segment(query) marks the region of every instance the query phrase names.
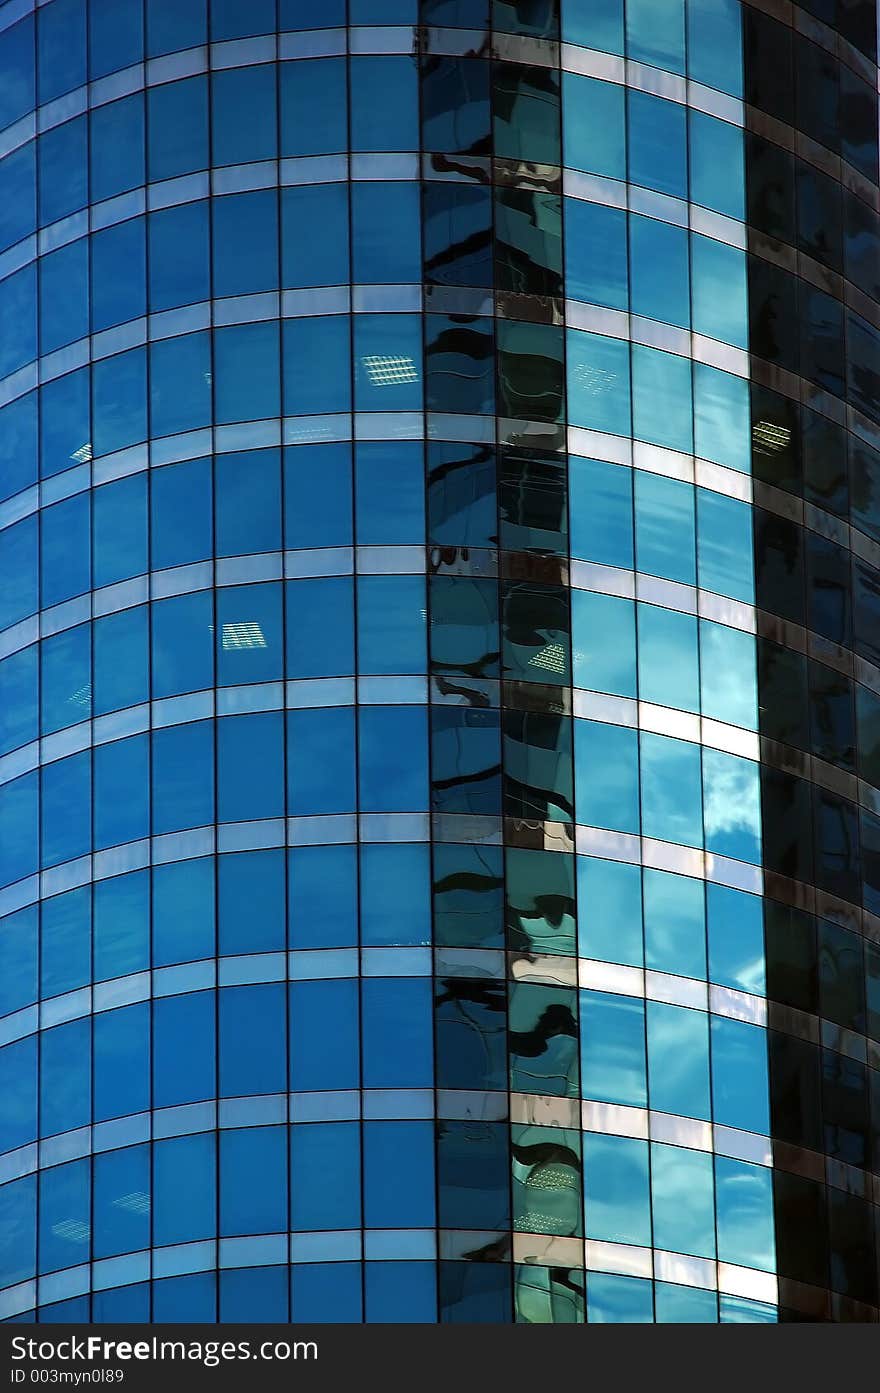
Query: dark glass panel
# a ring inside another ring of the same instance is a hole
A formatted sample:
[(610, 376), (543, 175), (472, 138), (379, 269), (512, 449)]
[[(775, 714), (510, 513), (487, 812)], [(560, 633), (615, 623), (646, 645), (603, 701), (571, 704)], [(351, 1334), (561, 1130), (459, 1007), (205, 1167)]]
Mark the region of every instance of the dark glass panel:
[(817, 1014), (819, 1009), (818, 953), (816, 926), (812, 915), (769, 899), (764, 901), (765, 945), (768, 998), (811, 1014)]
[[(771, 1030), (768, 1036), (770, 1068), (771, 1120), (772, 1134), (782, 1141), (799, 1147), (820, 1151), (823, 1139), (819, 1048), (810, 1042)], [(797, 1275), (789, 1271), (786, 1275)]]
[(762, 766), (761, 776), (764, 864), (771, 870), (794, 879), (808, 882), (812, 882), (812, 847), (810, 786), (806, 781), (768, 766)]

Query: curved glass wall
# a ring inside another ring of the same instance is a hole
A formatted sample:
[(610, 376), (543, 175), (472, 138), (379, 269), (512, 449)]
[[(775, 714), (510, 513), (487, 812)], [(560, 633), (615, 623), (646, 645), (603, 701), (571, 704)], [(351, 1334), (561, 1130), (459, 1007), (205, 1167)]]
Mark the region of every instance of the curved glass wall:
[(734, 0), (421, 0), (191, 0), (8, 0), (0, 6), (0, 1262), (2, 1320), (733, 1321), (866, 1318), (877, 1303), (873, 1227), (875, 876), (874, 664), (877, 228), (875, 20), (863, 4), (791, 23)]

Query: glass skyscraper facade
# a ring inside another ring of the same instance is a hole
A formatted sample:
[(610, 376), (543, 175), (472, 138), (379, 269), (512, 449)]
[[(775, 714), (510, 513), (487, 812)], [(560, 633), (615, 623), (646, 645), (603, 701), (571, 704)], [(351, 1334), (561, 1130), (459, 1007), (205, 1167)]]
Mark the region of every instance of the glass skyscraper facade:
[(721, 1322), (878, 1320), (880, 1137), (880, 225), (875, 0), (7, 0), (0, 4), (0, 1319), (16, 1321)]

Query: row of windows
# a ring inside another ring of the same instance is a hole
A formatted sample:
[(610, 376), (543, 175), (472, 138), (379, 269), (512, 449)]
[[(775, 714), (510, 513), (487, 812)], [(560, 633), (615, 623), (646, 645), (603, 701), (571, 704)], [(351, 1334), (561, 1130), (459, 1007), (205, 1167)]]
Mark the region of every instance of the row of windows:
[(757, 257), (750, 257), (748, 271), (750, 348), (757, 356), (789, 372), (797, 373), (834, 396), (843, 397), (873, 421), (878, 421), (878, 382), (880, 378), (880, 331), (859, 316), (846, 310), (838, 300), (778, 266)]
[[(426, 710), (415, 706), (359, 707), (334, 707), (287, 713), (287, 779), (284, 774), (285, 720), (280, 712), (224, 717), (215, 722), (202, 720), (112, 742), (56, 761), (0, 787), (0, 823), (4, 832), (0, 874), (7, 885), (95, 850), (207, 824), (279, 817), (287, 814), (298, 815), (361, 812), (412, 811), (429, 807)], [(553, 821), (569, 821), (576, 793), (578, 820), (587, 825), (679, 843), (754, 864), (761, 862), (758, 768), (752, 761), (675, 738), (589, 721), (575, 722), (575, 764), (572, 778), (572, 721), (556, 716), (506, 710), (501, 728), (508, 780), (501, 810), (492, 777), (499, 761), (498, 723), (491, 745), (481, 735), (494, 726), (460, 722), (476, 771), (464, 760), (433, 796), (439, 812), (502, 812)], [(817, 790), (817, 836), (828, 863), (821, 883), (854, 901), (850, 879), (859, 861), (854, 849), (840, 866), (840, 837), (854, 838), (857, 810), (845, 801)], [(874, 818), (864, 812), (865, 873), (874, 885)], [(766, 778), (785, 781), (786, 799), (808, 797), (809, 786), (772, 771)], [(488, 779), (488, 789), (474, 799), (473, 780)], [(877, 889), (868, 888), (869, 909), (874, 903)]]
[[(33, 267), (2, 283), (2, 294), (20, 306), (21, 319), (2, 352), (7, 371), (25, 361), (26, 344), (46, 355), (79, 339), (151, 313), (219, 298), (277, 290), (286, 289), (358, 284), (416, 284), (421, 278), (418, 183), (309, 184), (280, 190), (282, 236), (279, 260), (278, 193), (274, 189), (223, 196), (209, 202), (199, 200), (119, 223), (41, 256), (35, 277)], [(495, 201), (498, 273), (493, 270), (491, 222), (493, 205), (484, 189), (428, 183), (426, 189), (426, 263), (443, 263), (434, 281), (496, 284), (496, 288), (561, 295), (664, 321), (743, 348), (747, 346), (746, 261), (739, 249), (665, 222), (574, 199), (566, 199), (566, 277), (562, 277), (560, 198), (554, 195), (507, 189)], [(430, 356), (440, 321), (428, 317), (426, 325)], [(352, 257), (347, 228), (349, 188), (351, 192)], [(467, 260), (457, 269), (455, 252), (465, 246)], [(316, 242), (314, 227), (328, 228), (328, 234)], [(213, 229), (213, 259), (209, 246), (209, 220)], [(627, 268), (627, 222), (629, 226), (629, 272)], [(188, 237), (182, 254), (178, 237)]]
[[(0, 186), (5, 194), (0, 230), (0, 251), (18, 242), (39, 227), (54, 223), (83, 209), (88, 201), (98, 203), (150, 183), (204, 171), (210, 163), (207, 127), (187, 108), (200, 95), (204, 103), (206, 78), (192, 78), (151, 89), (147, 96), (150, 119), (146, 164), (138, 164), (137, 152), (143, 150), (144, 136), (123, 120), (143, 98), (129, 97), (92, 112), (90, 136), (86, 116), (56, 127), (0, 160)], [(742, 137), (740, 129), (697, 111), (636, 91), (629, 92), (629, 162), (625, 157), (624, 129), (611, 128), (597, 145), (592, 123), (620, 109), (622, 120), (624, 88), (569, 74), (571, 82), (587, 85), (574, 87), (572, 131), (564, 156), (569, 167), (629, 181), (668, 194), (691, 201), (742, 220), (744, 204)], [(239, 165), (237, 154), (256, 160), (274, 158), (274, 149), (242, 150), (240, 132), (232, 149), (213, 149), (214, 164)], [(466, 184), (459, 194), (477, 224), (490, 191)], [(412, 255), (419, 242), (408, 221), (396, 233), (388, 226), (381, 231)], [(431, 189), (426, 234), (431, 237), (431, 220), (444, 212), (443, 191)], [(338, 258), (345, 246), (346, 229), (328, 226), (329, 248)], [(331, 214), (331, 193), (311, 187), (316, 212)], [(658, 119), (664, 123), (664, 158), (659, 164), (651, 131)], [(359, 193), (365, 234), (373, 232), (367, 193)], [(418, 144), (377, 140), (368, 149), (413, 149)], [(322, 155), (347, 148), (342, 126), (338, 141), (328, 140)], [(282, 148), (282, 155), (303, 154), (287, 142)], [(402, 215), (410, 211), (400, 194)], [(313, 257), (320, 259), (320, 249), (310, 248)], [(398, 281), (407, 277), (397, 274), (386, 279)], [(355, 245), (357, 256), (369, 255)]]
[[(147, 479), (143, 473), (67, 499), (0, 531), (0, 573), (3, 583), (0, 629), (100, 585), (113, 584), (132, 576), (209, 559), (215, 546), (217, 555), (241, 555), (280, 543), (278, 452), (262, 451), (219, 456), (215, 467), (216, 541), (212, 535), (211, 462), (202, 458), (150, 471), (150, 549), (147, 545)], [(644, 572), (753, 603), (749, 507), (739, 500), (666, 477), (579, 458), (572, 462), (572, 553), (575, 557)], [(285, 455), (285, 543), (288, 548), (352, 545), (351, 451), (348, 445), (291, 448)], [(366, 520), (366, 536), (358, 529), (358, 541), (377, 544), (423, 540), (420, 501), (421, 445), (384, 444), (358, 449), (357, 521)], [(402, 488), (384, 526), (373, 522), (381, 491), (368, 502), (366, 484), (387, 467), (386, 482), (400, 482)], [(292, 606), (297, 593), (344, 595), (352, 583), (344, 577), (293, 583)], [(305, 651), (290, 676), (332, 675), (353, 669), (327, 664)], [(436, 451), (440, 459), (476, 453), (464, 446)], [(526, 596), (532, 586), (508, 583), (508, 594)], [(475, 598), (487, 583), (472, 581)], [(497, 538), (497, 515), (487, 520)]]
[[(234, 325), (163, 340), (97, 361), (91, 367), (91, 441), (88, 436), (89, 370), (60, 377), (43, 389), (44, 453), (54, 456), (51, 473), (89, 455), (106, 455), (144, 441), (149, 435), (159, 437), (205, 428), (213, 422), (222, 425), (287, 415), (436, 410), (554, 422), (562, 421), (562, 361), (567, 346), (570, 422), (575, 425), (643, 440), (743, 469), (748, 465), (748, 389), (745, 380), (672, 353), (552, 325), (497, 320), (498, 374), (492, 355), (492, 319), (469, 316), (428, 316), (429, 348), (424, 389), (421, 368), (422, 318), (403, 313), (320, 316)], [(35, 342), (24, 315), (22, 333), (5, 364), (12, 371), (34, 359)], [(13, 306), (27, 307), (31, 268), (0, 283)], [(864, 323), (851, 316), (868, 350), (874, 345)], [(353, 356), (354, 384), (339, 368)], [(29, 427), (27, 406), (15, 406)], [(545, 360), (540, 374), (533, 370), (537, 359)]]
[(878, 249), (880, 245), (880, 214), (836, 180), (755, 133), (746, 134), (748, 221), (752, 227), (809, 255), (822, 264), (844, 275), (873, 299), (880, 299), (878, 276)]
[(518, 1322), (544, 1324), (587, 1320), (594, 1323), (718, 1323), (776, 1322), (776, 1309), (765, 1302), (697, 1288), (618, 1275), (527, 1266), (509, 1267), (494, 1263), (406, 1261), (334, 1262), (201, 1273), (140, 1283), (54, 1303), (10, 1319), (48, 1323), (190, 1322), (283, 1322), (320, 1323), (436, 1322), (439, 1308), (443, 1321), (474, 1323), (509, 1323), (513, 1315)]
[(0, 824), (3, 829), (0, 880), (7, 885), (37, 872), (39, 839), (43, 838), (42, 865), (58, 864), (96, 850), (158, 834), (221, 822), (283, 817), (287, 785), (287, 812), (307, 815), (353, 811), (357, 800), (363, 813), (428, 809), (427, 718), (425, 707), (378, 706), (361, 708), (341, 707), (287, 713), (288, 769), (284, 771), (285, 721), (280, 712), (224, 717), (216, 723), (217, 769), (215, 798), (215, 734), (213, 721), (200, 721), (118, 741), (58, 761), (0, 787)]
[[(460, 848), (438, 848), (432, 875), (427, 844), (363, 844), (357, 857), (352, 845), (246, 852), (175, 862), (78, 887), (5, 917), (0, 938), (0, 1015), (22, 1010), (37, 1000), (72, 992), (91, 983), (219, 955), (248, 955), (293, 950), (428, 944), (431, 940), (429, 917), (432, 889), (438, 903), (436, 942), (471, 948), (505, 945), (500, 886), (507, 872), (507, 938), (513, 946), (637, 966), (712, 982), (752, 994), (764, 994), (761, 900), (743, 892), (679, 875), (585, 857), (577, 860), (579, 907), (575, 930), (574, 867), (569, 857), (555, 857), (555, 908), (549, 911), (535, 892), (536, 871), (547, 854), (516, 848), (480, 851), (484, 882), (448, 874)], [(785, 1000), (860, 1032), (866, 1030), (863, 976), (867, 973), (868, 1033), (878, 1035), (877, 981), (880, 974), (876, 951), (868, 943), (863, 970), (861, 942), (847, 931), (824, 925), (821, 990), (816, 966), (815, 927), (796, 944), (785, 937), (789, 911), (778, 906), (773, 921), (772, 963), (780, 976), (792, 953), (800, 953)], [(393, 906), (384, 902), (383, 885), (397, 887)], [(473, 899), (483, 899), (482, 915), (468, 910)]]
[[(289, 1158), (285, 1155), (286, 1129), (272, 1127), (179, 1137), (146, 1146), (118, 1150), (64, 1165), (0, 1188), (0, 1231), (18, 1241), (0, 1274), (2, 1286), (87, 1262), (175, 1244), (289, 1231), (431, 1228), (501, 1230), (534, 1231), (541, 1171), (549, 1182), (549, 1166), (533, 1163), (514, 1189), (514, 1214), (509, 1213), (505, 1124), (444, 1124), (438, 1140), (441, 1164), (456, 1163), (460, 1176), (477, 1171), (482, 1183), (471, 1187), (451, 1179), (440, 1187), (435, 1210), (433, 1130), (429, 1122), (304, 1124), (289, 1129)], [(707, 1153), (588, 1132), (583, 1138), (583, 1223), (577, 1191), (543, 1197), (545, 1203), (568, 1201), (578, 1218), (573, 1226), (589, 1239), (656, 1248), (766, 1270), (773, 1266), (771, 1171)], [(33, 1199), (39, 1191), (39, 1244), (34, 1265)], [(242, 1184), (242, 1177), (256, 1172), (265, 1178), (261, 1186)], [(364, 1169), (363, 1207), (357, 1178)], [(739, 1228), (746, 1213), (752, 1218), (747, 1232)], [(513, 1174), (525, 1169), (517, 1157)]]
[[(877, 183), (877, 97), (868, 83), (826, 49), (821, 47), (796, 30), (748, 4), (744, 16), (744, 37), (746, 80), (744, 96), (749, 104), (794, 127), (845, 160), (873, 182)], [(844, 15), (852, 7), (840, 6)]]
[[(418, 577), (362, 577), (358, 582), (358, 637), (355, 649), (350, 578), (288, 581), (286, 663), (279, 584), (226, 588), (216, 592), (202, 591), (130, 609), (69, 629), (0, 661), (0, 754), (89, 719), (146, 702), (226, 686), (351, 675), (357, 661), (357, 675), (416, 675), (427, 671), (424, 582)], [(577, 687), (672, 707), (754, 730), (757, 720), (754, 638), (688, 614), (578, 590), (574, 593), (573, 678)], [(503, 594), (503, 630), (490, 621), (495, 599), (493, 584), (447, 585), (438, 586), (438, 624), (442, 624), (442, 601), (482, 601), (483, 615), (440, 635), (432, 645), (438, 671), (447, 674), (483, 657), (484, 677), (534, 681), (546, 674), (554, 684), (568, 680), (567, 646), (537, 638), (531, 644), (518, 632), (535, 600), (562, 603), (551, 591)], [(832, 670), (813, 665), (812, 701), (815, 751), (854, 770), (856, 742), (850, 685)], [(500, 737), (497, 711), (465, 715), (449, 710), (434, 711), (435, 739), (484, 745), (487, 762)], [(863, 776), (875, 775), (877, 697), (859, 687)], [(784, 654), (773, 674), (779, 684), (804, 675), (804, 659)], [(801, 709), (781, 712), (787, 730), (802, 747), (806, 714), (805, 691)], [(502, 665), (491, 659), (500, 635), (512, 647)], [(387, 701), (399, 700), (410, 687), (398, 683), (383, 688)], [(339, 618), (331, 640), (320, 638), (328, 617)], [(177, 720), (190, 718), (200, 707), (183, 706)], [(264, 694), (267, 710), (280, 699), (274, 692)]]
[[(496, 29), (548, 37), (559, 37), (557, 6), (537, 5), (531, 14), (498, 0), (490, 8), (486, 0), (461, 6), (440, 1), (418, 7), (413, 0), (356, 0), (348, 9), (337, 0), (317, 14), (299, 0), (261, 0), (257, 5), (238, 0), (211, 0), (209, 31), (206, 0), (194, 0), (183, 15), (167, 0), (92, 0), (86, 0), (55, 0), (37, 19), (29, 17), (5, 31), (0, 42), (0, 58), (4, 79), (4, 100), (0, 108), (0, 129), (41, 105), (83, 85), (148, 58), (202, 44), (270, 33), (277, 30), (364, 24), (456, 24), (479, 29), (492, 23)], [(686, 39), (689, 77), (739, 95), (743, 89), (739, 5), (726, 0), (692, 0), (687, 9), (687, 37), (684, 0), (666, 0), (661, 8), (641, 0), (628, 0), (626, 20), (626, 50), (629, 58), (684, 75)], [(594, 12), (583, 16), (580, 5), (563, 7), (563, 40), (618, 53), (624, 53), (623, 0), (605, 0)]]
[[(209, 1099), (321, 1090), (450, 1088), (513, 1091), (626, 1105), (663, 1112), (765, 1135), (769, 1130), (766, 1031), (752, 1023), (655, 1000), (525, 982), (508, 985), (509, 1037), (504, 1022), (504, 989), (500, 986), (474, 1003), (473, 1012), (451, 1007), (453, 981), (445, 982), (440, 993), (435, 1071), (431, 977), (367, 977), (221, 987), (159, 998), (81, 1017), (14, 1041), (1, 1048), (3, 1150), (15, 1150), (36, 1140), (155, 1108), (172, 1108)], [(830, 1079), (854, 1077), (854, 1062), (829, 1052)], [(864, 1067), (860, 1065), (861, 1089), (868, 1087)]]

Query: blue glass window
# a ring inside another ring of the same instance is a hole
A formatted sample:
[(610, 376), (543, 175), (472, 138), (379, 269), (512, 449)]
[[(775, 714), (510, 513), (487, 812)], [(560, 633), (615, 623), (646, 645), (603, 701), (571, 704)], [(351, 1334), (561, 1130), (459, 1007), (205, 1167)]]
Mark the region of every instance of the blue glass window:
[(88, 125), (85, 117), (79, 117), (42, 134), (38, 143), (39, 220), (42, 225), (50, 224), (84, 207), (88, 201)]
[(706, 883), (710, 981), (759, 995), (765, 994), (764, 937), (762, 901), (759, 897), (711, 883)]
[(37, 61), (38, 99), (40, 104), (49, 102), (86, 82), (86, 0), (57, 0), (39, 15)]
[(746, 380), (721, 371), (702, 363), (694, 363), (695, 451), (698, 456), (747, 472), (750, 465), (749, 385)]
[(94, 980), (101, 981), (149, 967), (149, 873), (136, 872), (96, 882), (94, 889), (93, 924)]
[(284, 988), (280, 982), (222, 989), (219, 993), (219, 1049), (220, 1091), (223, 1096), (244, 1096), (253, 1094), (278, 1092), (286, 1088), (287, 1073), (285, 1055), (286, 1026)]
[(149, 295), (151, 311), (156, 312), (205, 300), (210, 296), (209, 274), (210, 270), (208, 204), (203, 200), (152, 212), (148, 221), (149, 267)]
[(361, 812), (413, 811), (428, 808), (427, 737), (427, 719), (424, 707), (403, 706), (389, 707), (359, 707), (359, 775)]
[[(246, 1235), (286, 1231), (288, 1226), (287, 1205), (288, 1182), (287, 1177), (287, 1128), (262, 1126), (248, 1129), (225, 1129), (220, 1134), (219, 1172), (220, 1176), (220, 1233), (225, 1236), (241, 1234)], [(247, 1177), (260, 1176), (260, 1185), (247, 1184)]]
[(214, 1233), (216, 1221), (216, 1141), (213, 1132), (158, 1140), (153, 1144), (153, 1242), (161, 1246), (207, 1238)]
[(357, 876), (355, 846), (341, 845), (294, 848), (289, 852), (289, 910), (290, 944), (292, 948), (307, 948), (349, 946), (357, 942)]
[(575, 686), (632, 698), (636, 696), (635, 610), (632, 602), (612, 596), (581, 590), (571, 590), (572, 623), (572, 660)]
[(642, 731), (640, 739), (643, 835), (696, 847), (702, 846), (702, 814), (700, 746), (688, 742)]
[(424, 578), (415, 576), (371, 576), (360, 579), (358, 586), (358, 671), (367, 674), (403, 674), (425, 672), (427, 663), (426, 642), (426, 599)]
[(384, 315), (362, 314), (354, 317), (355, 405), (357, 410), (371, 411), (420, 410), (422, 403), (422, 324), (419, 316), (406, 314)]
[(578, 856), (577, 861), (578, 888), (578, 955), (584, 957), (641, 966), (643, 961), (641, 870), (638, 866)]
[[(340, 183), (304, 185), (281, 190), (282, 283), (285, 288), (340, 285), (349, 281), (348, 185)], [(314, 236), (314, 227), (321, 227), (321, 237)]]
[(587, 825), (634, 833), (639, 831), (638, 762), (637, 733), (627, 727), (608, 725), (592, 721), (577, 720), (575, 724), (575, 774), (578, 820)]
[(706, 850), (754, 864), (760, 864), (761, 838), (760, 787), (758, 765), (753, 761), (712, 749), (705, 749), (703, 760), (703, 799), (705, 811)]
[(144, 183), (144, 101), (142, 92), (93, 109), (90, 115), (90, 201), (97, 202), (116, 196)]
[(703, 881), (649, 869), (644, 871), (644, 903), (645, 959), (646, 966), (663, 972), (695, 978), (706, 978), (706, 940)]
[(719, 1260), (772, 1272), (775, 1267), (775, 1251), (772, 1184), (774, 1175), (769, 1167), (754, 1166), (720, 1155), (715, 1159), (718, 1244)]
[(49, 734), (87, 718), (90, 713), (90, 687), (91, 637), (88, 625), (81, 625), (63, 631), (43, 641), (40, 652), (41, 668), (41, 730), (43, 734)]
[(687, 229), (633, 214), (629, 218), (629, 231), (631, 242), (631, 309), (635, 313), (685, 328), (690, 325), (690, 291)]
[(273, 712), (223, 718), (217, 722), (218, 757), (218, 821), (225, 822), (280, 816), (284, 810), (283, 765), (283, 729), (281, 715)]
[(274, 65), (257, 65), (214, 71), (211, 80), (212, 158), (215, 165), (247, 163), (276, 157), (276, 77)]
[(90, 544), (90, 495), (83, 493), (41, 511), (41, 605), (46, 608), (89, 590), (91, 569)]
[(715, 1227), (713, 1159), (711, 1154), (682, 1147), (651, 1144), (651, 1182), (654, 1228), (654, 1243), (658, 1248), (708, 1258), (715, 1256)]
[(195, 961), (213, 956), (215, 951), (214, 920), (214, 866), (211, 858), (203, 857), (156, 866), (152, 872), (153, 916), (153, 956), (156, 966), (166, 966), (173, 963)]
[(691, 108), (689, 112), (689, 144), (691, 200), (740, 221), (745, 220), (745, 177), (743, 153), (743, 138), (741, 129)]
[(229, 453), (218, 456), (215, 463), (216, 515), (216, 543), (218, 555), (227, 556), (276, 550), (281, 546), (281, 474), (278, 450), (261, 450)]
[(89, 0), (89, 44), (90, 76), (94, 79), (127, 67), (143, 58), (143, 6), (140, 0)]
[(213, 821), (214, 809), (213, 772), (214, 768), (213, 725), (212, 721), (198, 721), (154, 731), (152, 737), (152, 795), (153, 833), (158, 835), (206, 825)]
[(359, 1228), (361, 1223), (360, 1204), (360, 1125), (355, 1122), (297, 1125), (290, 1129), (292, 1197), (291, 1223), (295, 1230), (303, 1231)]
[(699, 711), (699, 668), (696, 617), (649, 604), (638, 604), (639, 697), (645, 701), (693, 712)]
[(750, 604), (754, 604), (754, 580), (752, 562), (752, 529), (751, 510), (747, 504), (719, 493), (697, 488), (696, 493), (699, 577), (699, 586)]
[(134, 350), (94, 363), (92, 371), (93, 399), (93, 455), (104, 455), (143, 441), (147, 435), (146, 356), (144, 348)]
[[(150, 1008), (147, 1002), (95, 1014), (93, 1025), (94, 1055), (94, 1120), (98, 1121), (142, 1111), (150, 1106)], [(149, 1245), (145, 1239), (138, 1247)]]
[(91, 288), (92, 332), (98, 332), (143, 315), (146, 309), (146, 271), (145, 226), (143, 218), (135, 218), (97, 232), (91, 238)]
[(0, 499), (4, 500), (14, 495), (34, 482), (37, 476), (37, 450), (36, 393), (32, 392), (15, 400), (0, 410)]
[(562, 79), (564, 162), (567, 167), (622, 180), (626, 177), (624, 99), (624, 89), (620, 86), (564, 71)]
[(86, 238), (81, 238), (39, 259), (39, 286), (40, 316), (39, 331), (40, 353), (48, 354), (87, 335), (89, 331), (89, 289), (88, 242)]
[[(36, 265), (30, 265), (0, 281), (0, 323), (7, 327), (0, 340), (0, 377), (7, 376), (35, 358), (37, 353), (37, 320)], [(11, 325), (15, 325), (15, 333), (8, 331)]]
[(2, 41), (3, 57), (3, 80), (0, 98), (0, 131), (33, 109), (35, 101), (34, 21), (31, 15), (5, 30)]
[(635, 344), (631, 349), (633, 409), (633, 432), (636, 438), (664, 447), (689, 453), (693, 451), (692, 418), (691, 359)]
[(124, 1148), (96, 1155), (93, 1164), (94, 1208), (93, 1220), (94, 1228), (93, 1241), (95, 1258), (104, 1258), (123, 1253), (136, 1252), (149, 1247), (151, 1199), (150, 1149), (147, 1145)]
[(581, 1060), (582, 1093), (586, 1098), (638, 1107), (646, 1107), (647, 1095), (645, 1060), (645, 1003), (640, 999), (582, 990), (580, 994)]
[(570, 520), (572, 556), (602, 564), (628, 568), (633, 567), (633, 515), (631, 471), (603, 461), (572, 457), (569, 462)]
[(152, 605), (152, 685), (154, 698), (177, 695), (184, 692), (203, 690), (213, 685), (213, 606), (210, 591), (170, 598)]
[(353, 979), (293, 982), (290, 987), (290, 1088), (294, 1090), (325, 1090), (358, 1088), (360, 1084), (358, 982)]
[(214, 331), (214, 367), (215, 419), (218, 424), (261, 419), (279, 415), (279, 339), (277, 322), (268, 322), (231, 326)]
[(207, 36), (206, 0), (190, 0), (185, 10), (174, 0), (146, 0), (147, 56), (152, 57), (195, 46), (204, 42)]
[(220, 686), (279, 680), (283, 674), (282, 607), (282, 587), (276, 583), (221, 588), (216, 593), (217, 631), (217, 680)]
[(631, 58), (672, 72), (685, 73), (685, 0), (627, 0), (626, 21), (627, 55)]
[(287, 677), (292, 678), (347, 675), (354, 673), (354, 616), (353, 583), (349, 577), (342, 576), (291, 581), (286, 587), (287, 659)]
[(418, 74), (415, 60), (411, 56), (386, 55), (376, 56), (354, 56), (349, 61), (351, 105), (351, 126), (355, 149), (361, 151), (392, 151), (417, 149), (419, 145), (418, 104)]
[[(282, 157), (311, 155), (332, 154), (346, 149), (348, 141), (347, 129), (348, 93), (346, 78), (346, 60), (341, 57), (312, 59), (281, 65), (281, 153)], [(383, 145), (379, 149), (390, 149), (395, 147)]]
[[(625, 211), (577, 199), (565, 199), (565, 270), (566, 292), (569, 297), (619, 310), (628, 309), (627, 244), (627, 217)], [(634, 272), (637, 264), (634, 254)]]
[(284, 855), (279, 849), (220, 856), (218, 866), (218, 950), (220, 954), (258, 953), (285, 948), (286, 941)]
[(146, 736), (136, 736), (97, 747), (93, 754), (94, 767), (94, 847), (99, 849), (139, 839), (149, 834), (149, 744)]
[(150, 408), (151, 430), (154, 436), (170, 435), (197, 429), (210, 424), (211, 412), (211, 351), (210, 335), (206, 332), (172, 337), (150, 344)]
[(89, 820), (91, 808), (91, 773), (88, 753), (85, 752), (41, 766), (41, 865), (45, 867), (72, 860), (87, 853), (89, 849)]
[(30, 141), (0, 160), (0, 250), (5, 250), (29, 235), (36, 229), (36, 141)]
[(402, 180), (390, 184), (378, 180), (352, 183), (352, 280), (357, 283), (394, 283), (419, 282), (422, 276), (419, 184)]
[(712, 1083), (714, 1119), (720, 1124), (767, 1135), (770, 1129), (767, 1048), (767, 1032), (761, 1027), (726, 1017), (713, 1015), (711, 1021)]
[(631, 427), (629, 349), (627, 342), (598, 335), (570, 330), (566, 333), (569, 418), (571, 424), (607, 433), (629, 436)]
[(590, 1271), (587, 1281), (587, 1318), (590, 1323), (651, 1323), (653, 1319), (652, 1284), (647, 1280)]
[(42, 905), (41, 946), (41, 997), (50, 997), (79, 988), (90, 981), (91, 933), (91, 887), (82, 887), (44, 901)]
[(368, 1122), (364, 1124), (364, 1192), (365, 1222), (369, 1227), (384, 1228), (428, 1227), (434, 1224), (434, 1155), (433, 1126), (430, 1122)]
[(742, 71), (743, 65), (741, 23), (741, 7), (737, 0), (688, 0), (688, 71), (692, 79), (736, 96), (742, 96)]
[(289, 814), (303, 816), (354, 811), (356, 803), (355, 773), (357, 761), (355, 748), (354, 709), (350, 706), (301, 710), (288, 713), (288, 780)]
[(585, 1231), (588, 1239), (651, 1246), (651, 1219), (648, 1174), (648, 1147), (646, 1142), (628, 1138), (585, 1132), (583, 1138), (584, 1196)]
[(151, 87), (148, 92), (148, 128), (149, 134), (147, 170), (150, 183), (203, 170), (208, 167), (208, 96), (207, 79), (201, 76)]
[(38, 706), (38, 651), (36, 645), (30, 645), (0, 662), (0, 754), (6, 754), (31, 740), (39, 734)]
[(650, 1100), (652, 1109), (705, 1120), (710, 1118), (709, 1051), (708, 1016), (703, 1012), (649, 1000), (646, 1004)]
[(213, 292), (216, 297), (231, 296), (267, 291), (278, 288), (278, 223), (277, 194), (275, 190), (261, 190), (214, 199), (212, 204), (213, 226)]
[[(285, 321), (283, 333), (284, 351), (284, 413), (297, 415), (349, 411), (351, 404), (350, 373), (342, 369), (350, 359), (350, 323), (347, 315), (305, 317)], [(389, 409), (399, 403), (390, 402)]]
[(210, 557), (212, 548), (211, 463), (210, 459), (197, 459), (152, 470), (150, 484), (151, 522), (151, 565), (154, 570), (188, 564)]
[(93, 516), (93, 583), (96, 588), (142, 574), (148, 569), (147, 548), (147, 481), (145, 472), (116, 481), (94, 491), (92, 496)]
[(691, 486), (681, 481), (638, 470), (635, 474), (635, 506), (636, 564), (637, 570), (693, 585), (696, 581), (696, 568), (694, 492)]
[(687, 168), (686, 107), (637, 90), (628, 89), (628, 175), (630, 182), (683, 199), (688, 195)]

